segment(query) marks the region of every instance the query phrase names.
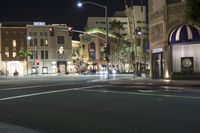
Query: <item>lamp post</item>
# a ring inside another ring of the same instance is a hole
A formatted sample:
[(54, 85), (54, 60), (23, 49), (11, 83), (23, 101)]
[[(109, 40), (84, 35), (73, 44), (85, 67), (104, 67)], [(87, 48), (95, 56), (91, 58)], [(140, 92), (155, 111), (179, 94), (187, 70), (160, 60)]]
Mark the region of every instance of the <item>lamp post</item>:
[[(79, 2), (77, 5), (79, 6), (77, 7), (82, 7), (83, 4), (89, 4), (96, 5), (97, 6), (105, 9), (105, 22), (106, 36), (106, 45), (108, 45), (110, 47), (108, 44), (108, 15), (107, 6), (106, 5), (104, 6), (94, 2), (88, 2), (90, 1), (86, 2), (82, 2), (84, 3)], [(109, 53), (106, 53), (107, 58), (108, 56), (107, 63), (107, 72), (108, 70), (107, 74), (107, 78), (109, 79)]]
[[(29, 43), (29, 45), (33, 45), (34, 46), (33, 55), (33, 69), (34, 67), (33, 71), (34, 69), (33, 73), (37, 74), (37, 69), (36, 64), (37, 66), (36, 61), (36, 47), (35, 42), (34, 44), (32, 39), (34, 39), (30, 36), (28, 36), (27, 39)], [(28, 61), (28, 60), (27, 59), (27, 61)], [(28, 64), (27, 63), (27, 65), (28, 65)]]

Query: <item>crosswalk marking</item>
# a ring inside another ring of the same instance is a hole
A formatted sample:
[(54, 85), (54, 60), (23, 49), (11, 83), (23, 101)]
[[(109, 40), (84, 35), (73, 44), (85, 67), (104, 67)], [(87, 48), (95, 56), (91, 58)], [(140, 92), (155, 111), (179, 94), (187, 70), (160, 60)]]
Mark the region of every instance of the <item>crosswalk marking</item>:
[(22, 98), (35, 96), (49, 94), (63, 92), (73, 91), (77, 90), (86, 89), (97, 88), (105, 86), (106, 85), (95, 85), (97, 86), (93, 86), (81, 87), (77, 88), (65, 89), (52, 91), (48, 91), (36, 93), (21, 95), (19, 95), (10, 97), (0, 98), (0, 101), (2, 101), (16, 99)]

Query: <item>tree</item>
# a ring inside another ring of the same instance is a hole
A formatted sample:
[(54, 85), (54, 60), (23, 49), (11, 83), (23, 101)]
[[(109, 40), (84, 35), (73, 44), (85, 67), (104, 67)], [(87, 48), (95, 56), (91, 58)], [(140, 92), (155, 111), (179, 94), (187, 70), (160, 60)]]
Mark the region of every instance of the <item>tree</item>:
[(29, 50), (25, 49), (21, 49), (19, 52), (19, 57), (21, 57), (25, 60), (23, 61), (26, 61), (27, 73), (28, 76), (28, 64), (27, 57), (32, 56), (32, 52)]
[(186, 11), (188, 19), (195, 23), (196, 24), (200, 26), (200, 0), (186, 0), (186, 6), (187, 10)]
[(123, 39), (124, 40), (122, 35), (121, 32), (123, 29), (124, 31), (123, 23), (115, 19), (110, 23), (110, 24), (112, 31), (112, 32), (115, 36), (112, 41), (113, 43), (113, 45), (111, 49), (112, 51), (111, 50), (111, 55), (113, 63), (117, 63), (116, 59), (118, 58), (119, 54), (118, 54), (120, 51), (123, 44), (122, 43)]
[(118, 54), (118, 59), (120, 62), (118, 63), (122, 64), (122, 71), (125, 72), (125, 66), (128, 62), (129, 65), (131, 62), (131, 46), (130, 42), (124, 41), (123, 40), (123, 45), (121, 45), (120, 50)]

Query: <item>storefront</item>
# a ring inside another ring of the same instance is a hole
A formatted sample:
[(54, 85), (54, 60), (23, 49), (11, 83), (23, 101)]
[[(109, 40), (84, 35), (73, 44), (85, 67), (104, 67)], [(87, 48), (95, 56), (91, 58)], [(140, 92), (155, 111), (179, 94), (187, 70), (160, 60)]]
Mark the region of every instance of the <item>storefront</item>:
[(169, 35), (169, 46), (171, 49), (171, 68), (172, 73), (176, 74), (177, 73), (184, 74), (188, 74), (192, 75), (192, 74), (200, 72), (200, 32), (198, 27), (191, 25), (189, 25), (185, 24), (187, 25), (182, 25), (177, 27), (173, 29)]
[(2, 63), (4, 70), (2, 70), (4, 74), (4, 75), (9, 76), (22, 76), (26, 74), (26, 69), (25, 71), (26, 66), (25, 62), (21, 61), (1, 61), (4, 63)]

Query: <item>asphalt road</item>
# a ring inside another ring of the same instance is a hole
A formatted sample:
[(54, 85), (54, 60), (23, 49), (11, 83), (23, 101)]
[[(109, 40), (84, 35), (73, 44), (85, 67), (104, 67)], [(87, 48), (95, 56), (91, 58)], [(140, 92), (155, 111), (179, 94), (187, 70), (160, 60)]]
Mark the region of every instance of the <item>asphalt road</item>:
[(124, 85), (120, 80), (116, 81), (118, 84), (104, 80), (97, 80), (100, 78), (96, 76), (74, 76), (56, 77), (46, 77), (10, 79), (6, 79), (0, 81), (0, 133), (198, 133), (200, 130), (200, 90), (186, 89), (181, 87), (165, 86), (144, 86)]

